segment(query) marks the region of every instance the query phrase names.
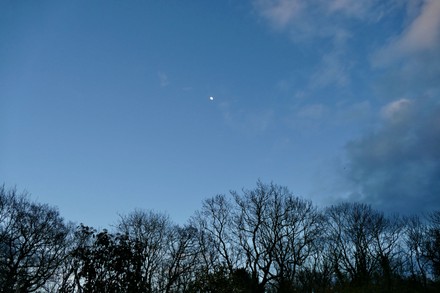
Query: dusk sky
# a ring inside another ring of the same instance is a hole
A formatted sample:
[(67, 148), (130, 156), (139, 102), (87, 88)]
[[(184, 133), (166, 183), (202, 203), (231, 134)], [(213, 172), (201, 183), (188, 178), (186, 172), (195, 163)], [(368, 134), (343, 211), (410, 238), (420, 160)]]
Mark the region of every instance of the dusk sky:
[(141, 209), (167, 213), (176, 223), (184, 223), (201, 205), (202, 200), (231, 190), (252, 189), (258, 179), (288, 187), (293, 194), (311, 200), (320, 207), (344, 200), (366, 202), (386, 212), (418, 213), (440, 208), (440, 0), (187, 0), (76, 0), (72, 1), (0, 0), (0, 184), (29, 191), (33, 200), (58, 207), (65, 219), (97, 227), (107, 227), (117, 221), (119, 215)]

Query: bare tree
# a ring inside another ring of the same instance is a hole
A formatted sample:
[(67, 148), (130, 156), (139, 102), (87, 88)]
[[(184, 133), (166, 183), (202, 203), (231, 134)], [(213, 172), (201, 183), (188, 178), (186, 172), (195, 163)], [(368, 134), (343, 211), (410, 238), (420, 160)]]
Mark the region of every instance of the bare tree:
[(57, 210), (48, 206), (31, 202), (25, 193), (19, 194), (13, 189), (7, 191), (3, 185), (0, 189), (0, 292), (34, 292), (42, 288), (47, 281), (51, 279), (65, 258), (67, 246), (66, 242), (69, 232), (69, 228), (60, 216)]
[(299, 271), (311, 270), (316, 269), (319, 260), (323, 260), (318, 257), (322, 236), (324, 229), (324, 217), (310, 202), (293, 196), (288, 193), (281, 198), (275, 197), (272, 206), (274, 218), (279, 218), (278, 223), (271, 228), (276, 232), (277, 237), (275, 253), (275, 268), (277, 272), (277, 279), (278, 287), (282, 289), (283, 287), (296, 282)]
[(353, 204), (345, 203), (337, 206), (332, 206), (327, 210), (328, 222), (328, 234), (332, 249), (331, 254), (332, 254), (336, 275), (340, 282), (346, 281), (346, 278), (355, 283), (366, 282), (371, 275), (374, 265), (374, 260), (372, 256), (369, 252), (369, 247), (372, 243), (371, 226), (371, 208), (362, 204)]
[[(219, 195), (204, 202), (202, 210), (195, 215), (194, 222), (198, 223), (199, 231), (200, 246), (206, 265), (209, 269), (203, 274), (206, 276), (225, 276), (217, 280), (223, 279), (237, 284), (237, 276), (241, 275), (244, 281), (252, 292), (263, 292), (270, 287), (281, 288), (292, 285), (298, 268), (303, 268), (307, 260), (314, 251), (314, 241), (321, 236), (323, 217), (310, 202), (294, 197), (287, 188), (272, 184), (264, 184), (258, 180), (256, 189), (244, 190), (240, 193), (232, 191), (232, 200), (228, 200), (225, 195)], [(247, 274), (238, 273), (240, 269)], [(227, 274), (223, 275), (226, 268)]]
[(394, 279), (400, 277), (402, 265), (404, 260), (404, 256), (402, 253), (402, 233), (404, 226), (402, 220), (396, 215), (387, 217), (382, 213), (373, 210), (372, 221), (372, 234), (373, 238), (372, 253), (377, 262), (377, 266), (375, 269), (375, 283), (380, 284), (383, 289), (391, 290)]
[(186, 292), (188, 286), (194, 278), (196, 270), (199, 268), (197, 261), (199, 260), (199, 248), (197, 238), (197, 229), (191, 226), (180, 227), (175, 225), (172, 229), (167, 247), (167, 251), (166, 258), (163, 260), (161, 272), (163, 279), (161, 288), (161, 292)]
[(237, 238), (238, 249), (242, 252), (246, 269), (250, 272), (254, 288), (254, 292), (264, 292), (266, 285), (274, 278), (273, 269), (275, 250), (278, 238), (277, 231), (272, 228), (277, 225), (279, 220), (277, 217), (271, 217), (271, 201), (277, 194), (277, 190), (272, 186), (267, 186), (260, 182), (257, 182), (257, 188), (252, 190), (243, 190), (243, 194), (232, 192), (237, 206), (234, 217), (234, 232)]
[(170, 240), (170, 232), (172, 228), (172, 224), (168, 216), (162, 214), (138, 210), (126, 216), (122, 216), (116, 228), (122, 234), (127, 235), (132, 243), (134, 243), (134, 257), (137, 261), (135, 270), (141, 275), (140, 279), (143, 284), (139, 284), (139, 288), (146, 288), (147, 292), (152, 292), (157, 289), (162, 279), (160, 273), (162, 264), (167, 255), (167, 250)]
[(233, 193), (238, 208), (235, 218), (236, 227), (240, 248), (244, 253), (246, 267), (251, 273), (253, 280), (258, 283), (257, 290), (263, 291), (269, 282), (281, 291), (290, 289), (294, 284), (298, 271), (305, 268), (306, 263), (312, 254), (316, 252), (316, 241), (321, 236), (323, 229), (323, 217), (317, 210), (310, 201), (306, 201), (292, 195), (287, 188), (273, 184), (264, 184), (257, 181), (257, 188), (252, 190), (244, 190), (242, 195)]
[(425, 246), (426, 250), (426, 256), (431, 263), (432, 268), (432, 272), (435, 277), (440, 280), (440, 211), (436, 211), (429, 214), (428, 218), (429, 222), (428, 224), (427, 239)]
[(399, 266), (399, 259), (398, 255), (401, 251), (399, 246), (400, 242), (400, 232), (402, 228), (401, 221), (397, 218), (387, 218), (381, 213), (372, 209), (369, 205), (358, 203), (343, 203), (338, 205), (328, 208), (326, 212), (328, 220), (327, 229), (328, 240), (331, 248), (331, 256), (333, 260), (334, 270), (338, 280), (342, 283), (349, 283), (356, 286), (365, 286), (371, 283), (372, 279), (377, 276), (378, 280), (388, 282)]
[(404, 229), (403, 240), (404, 245), (403, 251), (405, 255), (406, 262), (404, 263), (404, 267), (411, 280), (418, 281), (426, 287), (428, 277), (429, 263), (424, 252), (427, 234), (427, 227), (418, 216), (413, 216), (405, 219), (406, 224)]
[(201, 255), (200, 256), (203, 263), (204, 271), (205, 275), (212, 273), (220, 268), (227, 268), (228, 274), (232, 274), (235, 268), (239, 266), (240, 258), (238, 249), (236, 247), (236, 242), (233, 224), (233, 203), (227, 199), (225, 195), (218, 195), (214, 197), (206, 200), (203, 203), (201, 211), (198, 211), (191, 221), (193, 226), (197, 227), (199, 231), (198, 236), (198, 243)]

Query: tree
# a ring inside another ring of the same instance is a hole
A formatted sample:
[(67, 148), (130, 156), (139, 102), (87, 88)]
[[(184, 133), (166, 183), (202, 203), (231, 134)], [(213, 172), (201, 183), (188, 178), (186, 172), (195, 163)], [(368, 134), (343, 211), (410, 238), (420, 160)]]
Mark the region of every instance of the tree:
[(228, 269), (224, 267), (219, 267), (215, 272), (211, 272), (206, 274), (202, 273), (197, 275), (195, 279), (191, 282), (186, 292), (191, 293), (207, 292), (214, 293), (252, 293), (254, 292), (252, 288), (253, 283), (250, 274), (243, 268), (234, 270), (231, 274)]
[(402, 228), (401, 221), (397, 218), (387, 218), (381, 213), (372, 209), (369, 205), (358, 203), (343, 203), (327, 209), (326, 213), (328, 221), (327, 226), (327, 240), (330, 248), (330, 255), (332, 259), (335, 274), (339, 283), (343, 285), (348, 283), (351, 287), (365, 287), (374, 283), (383, 286), (389, 286), (391, 280), (399, 265), (399, 259), (398, 255), (401, 250), (399, 246), (400, 232)]
[(440, 211), (436, 211), (429, 214), (428, 218), (429, 222), (429, 226), (427, 234), (427, 240), (425, 245), (426, 249), (426, 255), (427, 259), (431, 262), (432, 270), (433, 275), (440, 281)]
[(427, 227), (418, 216), (412, 216), (405, 219), (406, 224), (404, 228), (403, 241), (404, 246), (402, 250), (406, 260), (403, 264), (404, 266), (403, 270), (409, 280), (415, 285), (419, 284), (426, 288), (428, 278), (429, 262), (424, 252), (427, 239)]
[(0, 292), (34, 292), (43, 288), (46, 282), (52, 278), (65, 259), (67, 247), (66, 240), (70, 231), (69, 226), (64, 223), (57, 210), (46, 205), (34, 203), (29, 200), (26, 193), (18, 194), (15, 189), (7, 190), (3, 185), (0, 189)]
[(264, 184), (257, 181), (257, 188), (253, 190), (244, 190), (243, 194), (233, 193), (238, 209), (234, 219), (236, 226), (236, 232), (238, 236), (240, 249), (244, 252), (246, 267), (251, 273), (253, 279), (257, 284), (257, 290), (263, 292), (267, 284), (272, 283), (280, 292), (290, 290), (296, 281), (298, 271), (304, 269), (311, 255), (315, 252), (316, 242), (323, 232), (323, 217), (310, 202), (293, 196), (287, 188), (273, 184)]
[[(241, 193), (231, 192), (232, 200), (228, 200), (225, 195), (219, 195), (205, 201), (202, 208), (195, 218), (199, 228), (200, 245), (207, 268), (203, 276), (225, 276), (226, 280), (231, 280), (238, 270), (246, 272), (249, 276), (248, 286), (252, 292), (263, 292), (270, 287), (274, 287), (280, 290), (293, 286), (297, 272), (304, 267), (308, 259), (315, 250), (315, 240), (321, 236), (323, 217), (310, 202), (293, 196), (287, 188), (272, 184), (264, 184), (258, 180), (256, 189), (245, 190)], [(212, 247), (214, 251), (208, 248)]]
[(137, 288), (145, 288), (146, 292), (181, 292), (185, 291), (194, 274), (198, 259), (199, 251), (197, 236), (197, 229), (191, 226), (187, 226), (181, 227), (177, 225), (173, 225), (167, 216), (157, 213), (141, 211), (138, 210), (126, 216), (122, 216), (117, 226), (117, 231), (127, 236), (129, 241), (133, 244), (133, 262), (135, 269), (140, 278), (136, 279), (138, 283)]
[(165, 258), (162, 263), (161, 268), (162, 281), (161, 292), (186, 292), (189, 285), (193, 279), (198, 268), (199, 252), (199, 248), (197, 238), (197, 229), (191, 226), (180, 227), (176, 225), (171, 229), (167, 246), (167, 252)]
[(112, 234), (105, 230), (98, 232), (94, 229), (84, 225), (80, 225), (75, 233), (77, 238), (76, 247), (72, 250), (71, 255), (73, 259), (72, 266), (72, 277), (75, 289), (72, 291), (87, 292), (145, 292), (145, 288), (139, 286), (139, 277), (135, 268), (136, 260), (133, 254), (133, 246), (127, 236), (122, 234)]
[(147, 292), (154, 292), (163, 288), (164, 284), (161, 272), (163, 263), (167, 256), (167, 248), (170, 243), (172, 224), (168, 216), (162, 214), (137, 210), (125, 216), (121, 216), (120, 220), (116, 227), (117, 231), (122, 234), (127, 236), (133, 245), (133, 254), (135, 270), (139, 276), (137, 286), (140, 288), (145, 288)]
[(250, 272), (254, 292), (264, 292), (267, 284), (274, 279), (273, 268), (275, 251), (279, 235), (274, 227), (280, 223), (280, 219), (274, 215), (272, 209), (274, 206), (272, 200), (279, 196), (279, 192), (274, 185), (269, 186), (257, 181), (257, 188), (252, 190), (243, 190), (243, 194), (232, 192), (236, 205), (236, 209), (234, 217), (234, 225), (238, 248), (242, 253), (244, 260), (246, 270)]
[(192, 225), (198, 228), (198, 244), (200, 251), (200, 256), (205, 276), (215, 273), (220, 268), (222, 270), (226, 268), (228, 274), (232, 274), (236, 267), (240, 266), (240, 252), (236, 246), (236, 240), (235, 229), (233, 225), (233, 216), (232, 212), (234, 207), (233, 203), (227, 199), (225, 195), (216, 195), (215, 197), (207, 199), (203, 202), (201, 211), (198, 211), (191, 221)]

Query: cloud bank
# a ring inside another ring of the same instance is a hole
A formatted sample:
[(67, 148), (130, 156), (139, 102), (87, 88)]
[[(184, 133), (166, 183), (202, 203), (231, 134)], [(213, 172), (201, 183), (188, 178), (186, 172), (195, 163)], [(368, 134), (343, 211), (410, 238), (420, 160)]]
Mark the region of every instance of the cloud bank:
[(440, 103), (433, 96), (416, 99), (399, 99), (384, 106), (381, 111), (382, 123), (378, 130), (364, 135), (357, 139), (350, 141), (346, 146), (347, 155), (349, 163), (347, 176), (357, 191), (352, 193), (350, 200), (359, 200), (367, 202), (389, 211), (422, 212), (431, 209), (440, 209)]

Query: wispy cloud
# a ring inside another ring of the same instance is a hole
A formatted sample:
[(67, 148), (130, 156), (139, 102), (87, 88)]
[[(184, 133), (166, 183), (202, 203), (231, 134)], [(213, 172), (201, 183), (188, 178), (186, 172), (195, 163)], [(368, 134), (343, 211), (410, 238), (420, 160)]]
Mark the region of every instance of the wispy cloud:
[(331, 85), (335, 85), (339, 87), (347, 86), (350, 82), (350, 69), (351, 65), (349, 61), (343, 59), (342, 52), (333, 51), (323, 56), (321, 62), (319, 66), (312, 75), (310, 79), (310, 88), (325, 87)]
[(165, 87), (169, 85), (170, 81), (169, 83), (169, 79), (167, 75), (168, 74), (166, 74), (162, 72), (158, 72), (158, 76), (160, 84), (161, 87)]
[(398, 1), (367, 0), (363, 1), (349, 0), (311, 0), (307, 1), (297, 0), (254, 0), (254, 6), (259, 14), (272, 26), (276, 29), (288, 31), (293, 40), (312, 39), (318, 37), (341, 38), (341, 31), (347, 30), (347, 21), (358, 20), (373, 22), (378, 21), (395, 6)]
[(261, 134), (267, 131), (270, 127), (274, 121), (274, 111), (270, 109), (247, 109), (246, 111), (237, 107), (232, 103), (224, 101), (219, 104), (219, 108), (223, 116), (225, 123), (230, 127), (234, 129), (247, 135), (254, 135)]
[(295, 135), (304, 135), (308, 136), (317, 134), (317, 132), (321, 132), (323, 127), (325, 127), (326, 121), (332, 114), (333, 109), (323, 103), (304, 100), (294, 105), (293, 104), (287, 113), (281, 118), (286, 128), (292, 130)]
[(415, 18), (411, 13), (410, 17), (414, 17), (410, 23), (400, 35), (396, 36), (387, 44), (378, 50), (373, 56), (373, 65), (377, 67), (388, 65), (402, 58), (419, 54), (430, 53), (440, 50), (440, 1), (436, 0), (426, 0)]
[(274, 26), (279, 29), (283, 29), (294, 22), (299, 16), (300, 18), (302, 14), (307, 5), (306, 1), (296, 0), (280, 0), (276, 1), (266, 0), (255, 0), (254, 3), (256, 7), (263, 17), (264, 17)]
[(371, 57), (371, 63), (372, 67), (381, 73), (381, 81), (376, 86), (379, 93), (385, 96), (398, 96), (402, 95), (413, 96), (423, 95), (427, 93), (432, 94), (440, 94), (440, 1), (436, 0), (415, 0), (407, 2), (407, 12), (403, 29), (400, 34), (394, 36), (386, 43), (375, 51)]
[(323, 115), (327, 112), (327, 108), (325, 105), (321, 104), (309, 104), (311, 105), (306, 105), (302, 107), (298, 110), (296, 114), (298, 118), (315, 120), (322, 119)]
[(344, 87), (350, 85), (353, 67), (353, 61), (359, 53), (350, 46), (360, 37), (356, 32), (359, 22), (363, 25), (379, 22), (384, 16), (393, 11), (396, 5), (394, 1), (370, 0), (361, 1), (351, 0), (312, 0), (308, 1), (296, 0), (254, 0), (254, 6), (258, 14), (275, 30), (286, 34), (295, 43), (305, 46), (309, 46), (319, 54), (319, 62), (315, 70), (310, 76), (310, 88), (333, 86)]

